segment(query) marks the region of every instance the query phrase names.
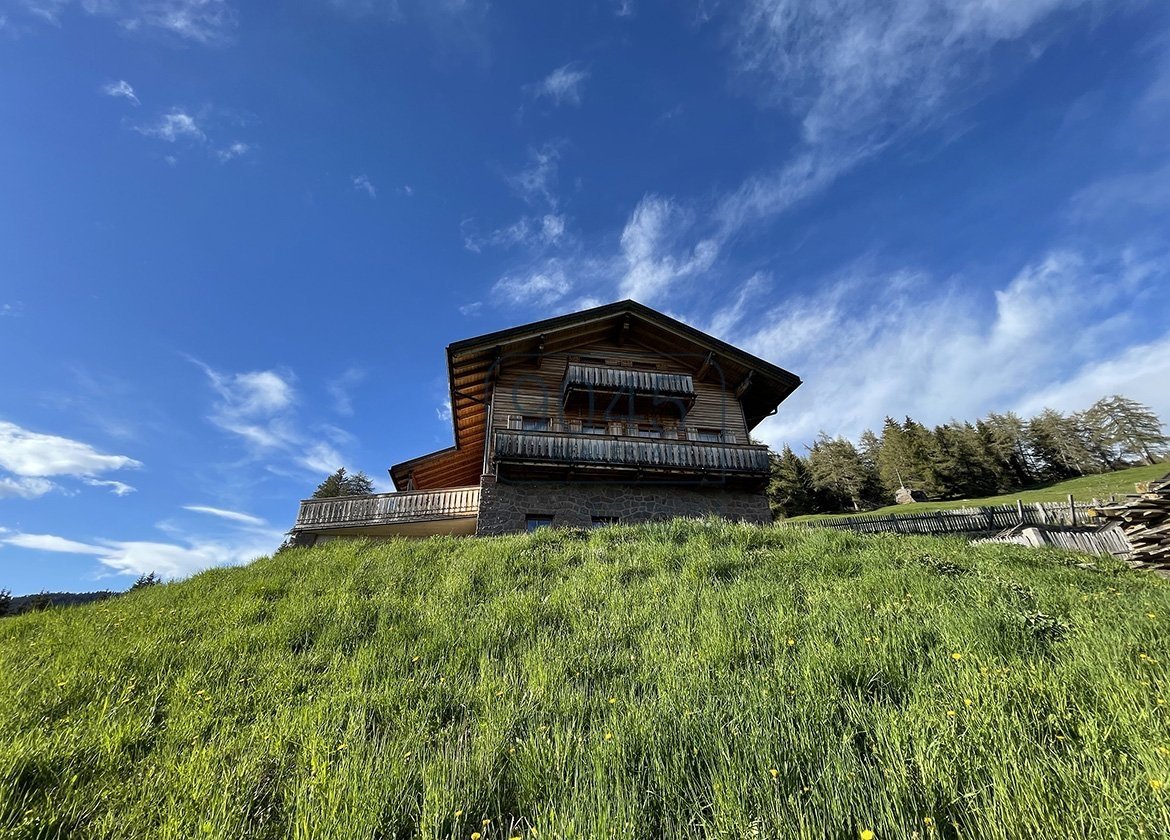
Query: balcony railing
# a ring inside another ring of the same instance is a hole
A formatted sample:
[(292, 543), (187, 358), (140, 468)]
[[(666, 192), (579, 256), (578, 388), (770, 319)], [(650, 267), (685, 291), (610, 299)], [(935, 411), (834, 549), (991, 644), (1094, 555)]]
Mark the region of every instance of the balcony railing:
[(350, 527), (392, 525), (476, 516), (479, 508), (480, 487), (474, 486), (430, 491), (417, 491), (306, 500), (302, 501), (294, 530), (309, 531)]
[(733, 473), (757, 476), (767, 475), (770, 465), (767, 446), (664, 439), (617, 437), (561, 432), (545, 432), (497, 430), (494, 440), (494, 453), (497, 463), (519, 463), (537, 465), (585, 467), (602, 467), (695, 474), (712, 473)]
[(694, 381), (691, 375), (625, 368), (569, 363), (562, 383), (563, 403), (567, 405), (607, 399), (613, 395), (624, 395), (640, 405), (670, 402), (679, 402), (685, 409), (694, 403), (695, 397)]

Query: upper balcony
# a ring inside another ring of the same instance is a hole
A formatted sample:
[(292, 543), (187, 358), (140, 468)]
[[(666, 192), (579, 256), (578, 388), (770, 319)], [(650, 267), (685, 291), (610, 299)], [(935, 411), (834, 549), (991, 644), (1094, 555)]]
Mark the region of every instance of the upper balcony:
[(535, 473), (541, 475), (576, 474), (627, 479), (641, 477), (663, 479), (749, 482), (756, 484), (766, 481), (771, 466), (767, 446), (706, 441), (574, 433), (575, 432), (497, 430), (494, 435), (493, 453), (495, 462), (505, 474)]
[(605, 406), (619, 396), (632, 400), (634, 413), (641, 413), (669, 402), (681, 406), (677, 416), (685, 415), (695, 401), (694, 381), (691, 375), (621, 367), (568, 363), (562, 385), (563, 407)]
[(438, 534), (474, 534), (481, 492), (478, 485), (430, 491), (416, 491), (302, 500), (294, 532), (334, 535), (418, 536)]

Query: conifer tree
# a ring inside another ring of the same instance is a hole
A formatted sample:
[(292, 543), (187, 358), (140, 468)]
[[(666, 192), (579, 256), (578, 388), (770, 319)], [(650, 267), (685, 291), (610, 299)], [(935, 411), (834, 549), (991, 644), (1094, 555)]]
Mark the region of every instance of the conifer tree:
[(362, 472), (350, 476), (343, 466), (322, 481), (313, 493), (311, 498), (329, 498), (354, 495), (370, 495), (374, 489), (372, 480)]
[(817, 512), (816, 500), (808, 465), (786, 444), (779, 456), (771, 452), (771, 473), (767, 493), (773, 516), (778, 518), (795, 516)]

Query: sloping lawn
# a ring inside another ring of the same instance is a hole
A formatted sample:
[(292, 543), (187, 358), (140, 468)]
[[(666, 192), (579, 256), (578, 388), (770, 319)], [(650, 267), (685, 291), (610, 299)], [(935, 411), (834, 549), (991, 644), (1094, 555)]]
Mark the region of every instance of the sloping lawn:
[(936, 539), (677, 522), (502, 538), (338, 543), (303, 549), (93, 605), (0, 620), (0, 836), (7, 838), (307, 838), (716, 837), (905, 838), (1170, 837), (1169, 589), (1162, 580), (1075, 555)]

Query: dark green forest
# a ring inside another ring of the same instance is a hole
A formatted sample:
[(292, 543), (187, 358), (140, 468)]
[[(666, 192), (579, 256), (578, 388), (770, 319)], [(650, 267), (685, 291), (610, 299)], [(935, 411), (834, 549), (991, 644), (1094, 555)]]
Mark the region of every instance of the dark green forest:
[(1169, 439), (1163, 432), (1161, 420), (1149, 407), (1118, 394), (1100, 399), (1087, 409), (1066, 415), (1048, 408), (1028, 420), (1012, 412), (989, 414), (972, 422), (955, 420), (930, 428), (908, 416), (900, 421), (887, 416), (879, 432), (866, 429), (857, 442), (822, 432), (802, 456), (787, 446), (773, 454), (769, 498), (776, 516), (868, 510), (893, 503), (899, 488), (913, 489), (935, 499), (977, 498), (1141, 464), (1155, 464), (1166, 456)]

